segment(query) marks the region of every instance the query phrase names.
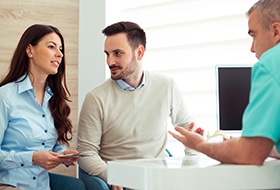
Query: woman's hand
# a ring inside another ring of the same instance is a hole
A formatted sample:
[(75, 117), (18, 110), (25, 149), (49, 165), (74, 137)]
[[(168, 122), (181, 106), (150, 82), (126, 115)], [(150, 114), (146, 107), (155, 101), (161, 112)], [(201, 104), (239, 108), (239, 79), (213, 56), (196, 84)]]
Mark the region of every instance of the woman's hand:
[(32, 161), (34, 164), (39, 166), (47, 170), (53, 169), (54, 168), (61, 164), (61, 160), (58, 157), (60, 154), (54, 152), (42, 151), (37, 151), (39, 152), (34, 152), (32, 157)]
[[(69, 166), (73, 165), (71, 166), (75, 166), (76, 164), (76, 163), (80, 157), (79, 156), (75, 156), (73, 157), (69, 157), (61, 158), (60, 156), (61, 163), (62, 161), (65, 165)], [(76, 150), (67, 150), (63, 152), (62, 155), (72, 154), (76, 154), (79, 152)]]
[(38, 165), (43, 168), (47, 170), (53, 169), (62, 163), (69, 166), (71, 165), (75, 165), (77, 160), (80, 158), (78, 157), (70, 157), (62, 158), (58, 157), (67, 154), (76, 154), (79, 152), (75, 150), (66, 150), (66, 151), (60, 154), (55, 152), (41, 151), (35, 152), (33, 153), (32, 162), (36, 165)]

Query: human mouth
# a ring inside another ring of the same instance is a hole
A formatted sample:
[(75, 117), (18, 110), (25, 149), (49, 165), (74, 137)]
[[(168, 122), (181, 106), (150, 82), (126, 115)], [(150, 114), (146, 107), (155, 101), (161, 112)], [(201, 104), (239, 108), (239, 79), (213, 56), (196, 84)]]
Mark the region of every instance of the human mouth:
[(116, 73), (118, 69), (121, 69), (118, 67), (110, 67), (111, 73)]
[(111, 73), (116, 73), (118, 69), (119, 68), (112, 68), (111, 71)]
[(59, 61), (51, 61), (52, 65), (53, 64), (57, 67), (59, 67), (60, 63)]

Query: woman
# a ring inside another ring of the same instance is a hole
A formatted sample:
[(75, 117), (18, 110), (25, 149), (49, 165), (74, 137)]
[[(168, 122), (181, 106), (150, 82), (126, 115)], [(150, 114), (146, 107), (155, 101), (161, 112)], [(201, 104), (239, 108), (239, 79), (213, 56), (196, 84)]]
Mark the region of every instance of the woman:
[[(53, 184), (50, 178), (60, 182), (68, 181), (64, 185), (62, 189), (84, 189), (84, 185), (78, 179), (66, 176), (51, 174), (46, 171), (56, 167), (62, 163), (68, 166), (74, 165), (79, 157), (69, 158), (58, 157), (67, 154), (76, 154), (77, 150), (66, 150), (72, 137), (72, 125), (69, 118), (70, 112), (70, 108), (68, 104), (70, 94), (67, 88), (65, 76), (65, 69), (64, 42), (63, 37), (59, 30), (52, 26), (35, 24), (29, 27), (23, 34), (20, 40), (12, 58), (9, 71), (7, 75), (0, 83), (0, 141), (1, 145), (0, 156), (0, 189), (16, 189), (29, 190), (34, 189), (38, 190), (43, 189), (57, 188), (58, 184)], [(68, 184), (72, 188), (67, 188)]]

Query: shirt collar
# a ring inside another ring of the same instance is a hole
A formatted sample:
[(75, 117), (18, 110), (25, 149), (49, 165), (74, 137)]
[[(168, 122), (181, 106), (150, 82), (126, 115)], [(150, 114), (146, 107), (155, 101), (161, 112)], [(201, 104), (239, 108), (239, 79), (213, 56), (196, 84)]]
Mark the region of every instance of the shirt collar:
[(18, 94), (19, 94), (26, 91), (31, 90), (33, 90), (33, 88), (31, 84), (31, 82), (28, 75), (24, 75), (22, 76), (17, 80), (18, 90)]
[[(17, 80), (18, 88), (18, 94), (19, 94), (26, 91), (30, 90), (34, 93), (33, 87), (31, 83), (30, 79), (28, 75), (24, 75), (22, 76)], [(45, 87), (45, 91), (51, 96), (53, 96), (53, 93), (48, 83), (46, 83)]]
[(146, 76), (145, 72), (143, 72), (143, 76), (141, 84), (136, 88), (132, 87), (129, 85), (124, 81), (122, 79), (116, 80), (116, 82), (121, 89), (128, 91), (132, 91), (137, 90), (143, 87), (146, 83)]

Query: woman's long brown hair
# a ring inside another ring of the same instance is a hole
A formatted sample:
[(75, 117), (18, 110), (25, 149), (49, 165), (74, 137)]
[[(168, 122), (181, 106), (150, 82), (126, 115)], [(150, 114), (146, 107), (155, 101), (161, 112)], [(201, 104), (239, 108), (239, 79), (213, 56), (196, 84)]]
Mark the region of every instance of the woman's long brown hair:
[(6, 76), (0, 83), (0, 87), (8, 83), (12, 82), (16, 82), (22, 76), (26, 77), (29, 72), (29, 58), (27, 55), (26, 50), (29, 44), (36, 46), (41, 39), (46, 35), (52, 33), (56, 33), (60, 37), (62, 45), (62, 51), (63, 55), (58, 71), (55, 75), (50, 75), (47, 77), (47, 81), (53, 91), (53, 95), (49, 102), (49, 106), (54, 120), (54, 124), (58, 134), (58, 141), (69, 146), (69, 142), (67, 142), (73, 138), (72, 129), (73, 127), (69, 117), (71, 111), (70, 107), (67, 102), (70, 102), (69, 98), (70, 94), (66, 84), (66, 78), (65, 71), (66, 69), (64, 40), (62, 35), (58, 29), (52, 26), (48, 25), (35, 24), (26, 29), (21, 38), (16, 48), (12, 58), (8, 74)]

